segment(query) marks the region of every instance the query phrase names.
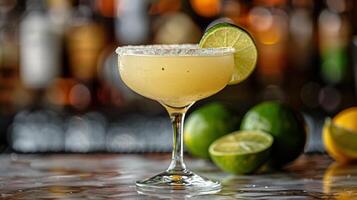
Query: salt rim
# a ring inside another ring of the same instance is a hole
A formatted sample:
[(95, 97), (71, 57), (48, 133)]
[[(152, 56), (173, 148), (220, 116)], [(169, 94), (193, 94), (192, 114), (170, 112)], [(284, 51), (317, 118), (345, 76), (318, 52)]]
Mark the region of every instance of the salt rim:
[(170, 44), (168, 45), (146, 45), (126, 46), (118, 47), (115, 52), (120, 56), (125, 55), (137, 55), (137, 56), (141, 55), (164, 56), (215, 56), (228, 55), (235, 52), (235, 49), (231, 47), (211, 48), (201, 48), (197, 46), (199, 45), (193, 44)]

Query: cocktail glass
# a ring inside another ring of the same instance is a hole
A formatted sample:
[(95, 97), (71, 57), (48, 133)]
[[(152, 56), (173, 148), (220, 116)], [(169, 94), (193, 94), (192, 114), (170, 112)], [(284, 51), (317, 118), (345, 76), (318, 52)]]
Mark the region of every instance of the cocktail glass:
[(165, 107), (171, 119), (173, 130), (173, 147), (171, 163), (166, 171), (147, 179), (135, 182), (139, 191), (146, 192), (171, 193), (209, 193), (219, 191), (221, 187), (220, 183), (197, 175), (186, 168), (183, 158), (183, 125), (186, 112), (193, 103), (199, 100), (210, 96), (222, 90), (229, 82), (233, 73), (234, 63), (234, 48), (200, 48), (196, 45), (184, 44), (186, 45), (160, 45), (126, 46), (117, 48), (119, 68), (119, 72), (122, 79), (127, 86), (137, 93), (143, 96), (157, 101)]

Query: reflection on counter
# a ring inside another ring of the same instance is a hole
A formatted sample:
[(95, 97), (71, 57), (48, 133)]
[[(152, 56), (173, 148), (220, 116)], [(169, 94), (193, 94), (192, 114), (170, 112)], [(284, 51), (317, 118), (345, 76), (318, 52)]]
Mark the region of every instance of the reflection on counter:
[(328, 168), (325, 171), (323, 178), (323, 189), (324, 193), (331, 194), (335, 194), (336, 199), (353, 199), (350, 197), (357, 197), (357, 187), (355, 186), (348, 186), (355, 181), (357, 181), (353, 178), (357, 175), (357, 164), (344, 165), (336, 162), (330, 164)]

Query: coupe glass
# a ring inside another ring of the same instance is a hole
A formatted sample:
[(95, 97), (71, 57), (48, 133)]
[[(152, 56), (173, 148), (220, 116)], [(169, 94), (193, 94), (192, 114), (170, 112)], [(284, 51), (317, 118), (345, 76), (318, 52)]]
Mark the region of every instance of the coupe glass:
[(166, 171), (147, 179), (136, 182), (138, 192), (173, 193), (212, 193), (220, 190), (221, 186), (219, 182), (207, 179), (194, 173), (187, 169), (183, 159), (183, 125), (186, 112), (193, 103), (199, 100), (210, 96), (222, 90), (230, 81), (233, 71), (234, 65), (233, 48), (200, 48), (196, 45), (185, 44), (183, 45), (160, 45), (126, 46), (117, 48), (119, 71), (121, 78), (127, 86), (137, 93), (148, 98), (156, 100), (165, 107), (171, 119), (173, 130), (173, 147), (171, 163)]

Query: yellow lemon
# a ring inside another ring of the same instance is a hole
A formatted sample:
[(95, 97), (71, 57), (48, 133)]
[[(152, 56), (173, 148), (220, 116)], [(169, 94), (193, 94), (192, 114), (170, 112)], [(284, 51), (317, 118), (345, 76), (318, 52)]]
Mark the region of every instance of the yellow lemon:
[(322, 135), (325, 148), (329, 155), (337, 161), (344, 163), (350, 162), (356, 160), (357, 160), (357, 107), (352, 107), (341, 112), (334, 117), (331, 121), (327, 120), (323, 128), (323, 133)]

